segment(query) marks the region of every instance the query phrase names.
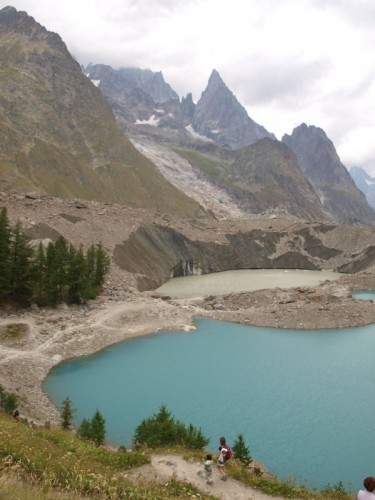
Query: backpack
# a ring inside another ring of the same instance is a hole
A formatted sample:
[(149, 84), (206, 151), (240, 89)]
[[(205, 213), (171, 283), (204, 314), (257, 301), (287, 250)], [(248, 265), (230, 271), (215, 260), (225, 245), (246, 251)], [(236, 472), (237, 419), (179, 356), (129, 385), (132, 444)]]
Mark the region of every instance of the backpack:
[(232, 456), (232, 452), (231, 448), (227, 445), (225, 445), (222, 447), (226, 449), (225, 460), (225, 461), (229, 460)]

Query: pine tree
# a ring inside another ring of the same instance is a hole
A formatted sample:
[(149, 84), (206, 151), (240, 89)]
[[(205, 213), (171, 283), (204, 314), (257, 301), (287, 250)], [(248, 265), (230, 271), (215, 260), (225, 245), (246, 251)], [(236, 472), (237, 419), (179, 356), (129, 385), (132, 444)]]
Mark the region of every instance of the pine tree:
[(72, 427), (73, 415), (76, 410), (72, 408), (72, 401), (71, 401), (68, 396), (62, 403), (60, 415), (61, 419), (61, 426), (64, 430), (68, 430)]
[(40, 242), (38, 248), (33, 260), (31, 268), (31, 272), (33, 287), (33, 292), (32, 299), (40, 306), (47, 304), (46, 295), (46, 258), (44, 248)]
[(82, 438), (83, 439), (92, 439), (91, 426), (91, 421), (88, 419), (84, 418), (81, 422), (81, 423), (77, 431), (78, 436)]
[(105, 442), (105, 436), (106, 432), (105, 425), (105, 420), (99, 411), (97, 409), (91, 421), (91, 438), (95, 443), (98, 447), (99, 446)]
[(189, 424), (185, 432), (184, 444), (187, 448), (196, 449), (202, 449), (209, 443), (209, 439), (205, 437), (201, 429), (196, 427), (191, 424)]
[(19, 220), (11, 233), (10, 250), (10, 269), (10, 294), (13, 298), (20, 299), (29, 299), (31, 295), (31, 260), (33, 253), (33, 251), (29, 244), (29, 240), (22, 232)]
[(0, 385), (0, 411), (2, 411), (3, 407), (4, 398), (5, 394), (4, 388)]
[(246, 445), (243, 434), (239, 433), (235, 441), (232, 448), (233, 453), (235, 458), (241, 461), (244, 465), (248, 466), (253, 460), (251, 456), (250, 455), (248, 447)]
[(104, 250), (101, 243), (97, 245), (96, 252), (95, 272), (94, 285), (99, 288), (104, 282), (105, 276), (109, 270), (110, 264), (110, 260), (108, 256)]
[(13, 393), (6, 393), (4, 396), (4, 400), (2, 406), (5, 412), (12, 414), (13, 412), (17, 407), (17, 399), (15, 394)]
[(13, 393), (7, 393), (1, 385), (0, 386), (0, 410), (6, 412), (10, 414), (16, 409), (17, 405), (17, 398), (15, 394)]
[(80, 303), (81, 297), (81, 293), (80, 286), (82, 278), (82, 264), (76, 250), (73, 245), (70, 245), (69, 250), (69, 260), (68, 281), (68, 286), (67, 301), (70, 303)]
[(86, 256), (86, 266), (87, 278), (94, 287), (96, 268), (96, 247), (92, 244), (87, 251)]
[(9, 272), (10, 256), (10, 230), (9, 223), (7, 215), (7, 211), (4, 207), (0, 212), (0, 299), (8, 298), (10, 291), (10, 276)]
[(70, 303), (80, 303), (84, 300), (88, 299), (95, 298), (96, 294), (91, 281), (88, 276), (87, 264), (87, 260), (85, 256), (81, 245), (77, 252), (72, 246), (70, 249), (70, 258), (69, 281), (69, 288), (68, 295)]
[(46, 305), (50, 305), (55, 306), (58, 302), (58, 281), (56, 273), (56, 255), (55, 246), (51, 241), (47, 247), (46, 251), (45, 268), (45, 289)]
[(95, 246), (91, 244), (85, 256), (82, 245), (77, 251), (72, 245), (68, 248), (67, 242), (61, 235), (55, 243), (50, 242), (45, 250), (41, 243), (36, 252), (32, 249), (26, 236), (22, 231), (20, 221), (14, 228), (10, 227), (6, 209), (2, 208), (0, 212), (0, 301), (6, 301), (12, 299), (27, 301), (31, 300), (42, 306), (47, 305), (54, 306), (61, 302), (76, 303), (95, 298), (99, 292), (109, 268), (110, 261), (101, 244)]
[(65, 239), (61, 235), (55, 243), (55, 274), (57, 293), (57, 301), (61, 302), (65, 300), (68, 286), (68, 279), (70, 259), (67, 243)]

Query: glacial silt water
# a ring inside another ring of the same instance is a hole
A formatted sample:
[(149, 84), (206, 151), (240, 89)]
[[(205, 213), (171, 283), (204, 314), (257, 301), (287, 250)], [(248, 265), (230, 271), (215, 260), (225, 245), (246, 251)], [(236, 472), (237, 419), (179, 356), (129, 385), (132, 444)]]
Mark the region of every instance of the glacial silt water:
[(174, 298), (191, 298), (213, 294), (217, 295), (232, 292), (252, 291), (259, 289), (274, 288), (278, 287), (287, 288), (299, 286), (314, 286), (326, 280), (333, 281), (340, 278), (342, 274), (331, 271), (323, 271), (288, 269), (245, 269), (241, 270), (232, 270), (201, 275), (195, 275), (173, 278), (170, 279), (156, 290), (162, 293), (168, 295)]
[(360, 488), (363, 477), (375, 474), (375, 434), (374, 429), (375, 407), (375, 326), (331, 330), (299, 331), (252, 327), (198, 318), (195, 333), (169, 332), (131, 340), (106, 349), (96, 355), (69, 361), (55, 368), (46, 379), (44, 388), (57, 407), (68, 395), (77, 409), (76, 422), (93, 415), (96, 409), (100, 410), (106, 421), (108, 442), (129, 446), (136, 426), (140, 421), (156, 412), (162, 403), (179, 419), (200, 426), (205, 434), (211, 438), (208, 448), (216, 450), (219, 436), (225, 435), (231, 445), (238, 434), (243, 433), (252, 455), (265, 464), (271, 472), (283, 477), (293, 476), (297, 482), (319, 487), (343, 481), (345, 487)]

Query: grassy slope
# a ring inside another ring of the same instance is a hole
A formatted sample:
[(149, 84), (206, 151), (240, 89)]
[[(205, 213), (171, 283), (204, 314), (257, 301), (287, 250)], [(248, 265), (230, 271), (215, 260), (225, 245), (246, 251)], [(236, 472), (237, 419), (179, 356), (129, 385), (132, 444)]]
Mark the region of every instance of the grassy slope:
[[(74, 499), (83, 497), (110, 498), (125, 498), (162, 500), (171, 498), (184, 499), (196, 494), (197, 490), (189, 484), (171, 481), (167, 485), (143, 484), (136, 486), (126, 479), (126, 470), (149, 462), (148, 456), (140, 452), (111, 452), (76, 438), (72, 433), (60, 430), (32, 429), (22, 423), (16, 423), (8, 416), (0, 413), (0, 472), (2, 479), (0, 483), (0, 498), (20, 498), (24, 499), (55, 498), (58, 491), (69, 495), (61, 497)], [(205, 499), (213, 498), (200, 493), (200, 498)]]
[[(148, 455), (140, 452), (115, 452), (96, 447), (88, 442), (76, 438), (73, 433), (60, 430), (32, 429), (22, 423), (17, 423), (7, 415), (0, 413), (0, 499), (47, 500), (55, 498), (74, 500), (93, 497), (100, 498), (125, 498), (159, 500), (191, 498), (194, 494), (203, 500), (214, 497), (200, 493), (190, 484), (172, 480), (165, 484), (143, 483), (135, 485), (126, 479), (126, 471), (132, 468), (149, 462)], [(227, 466), (230, 476), (235, 478), (270, 495), (276, 495), (288, 498), (343, 499), (347, 500), (352, 497), (343, 491), (339, 486), (327, 488), (321, 492), (310, 492), (304, 487), (296, 487), (292, 483), (280, 481), (273, 477), (257, 477), (233, 458)], [(204, 453), (177, 449), (178, 454), (203, 458)]]

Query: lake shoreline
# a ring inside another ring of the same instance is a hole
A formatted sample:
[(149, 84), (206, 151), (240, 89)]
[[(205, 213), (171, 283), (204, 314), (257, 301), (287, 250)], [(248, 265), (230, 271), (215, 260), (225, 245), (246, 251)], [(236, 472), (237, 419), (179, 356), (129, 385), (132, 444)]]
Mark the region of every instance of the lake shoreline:
[(3, 312), (0, 316), (0, 328), (10, 324), (19, 323), (27, 326), (27, 332), (12, 342), (0, 343), (0, 383), (5, 390), (16, 394), (21, 414), (40, 424), (47, 422), (56, 425), (59, 421), (59, 412), (43, 391), (43, 382), (52, 367), (68, 359), (92, 354), (114, 344), (136, 337), (168, 330), (188, 331), (194, 327), (194, 318), (199, 316), (249, 325), (283, 328), (303, 329), (359, 326), (375, 323), (375, 304), (370, 301), (353, 300), (349, 289), (364, 289), (375, 288), (375, 269), (350, 276), (343, 276), (339, 281), (324, 283), (315, 287), (299, 287), (287, 289), (270, 289), (251, 292), (234, 293), (195, 299), (171, 300), (155, 292), (134, 293), (125, 301), (116, 301), (104, 296), (87, 306), (75, 307), (60, 307), (56, 309), (31, 309), (20, 312)]

